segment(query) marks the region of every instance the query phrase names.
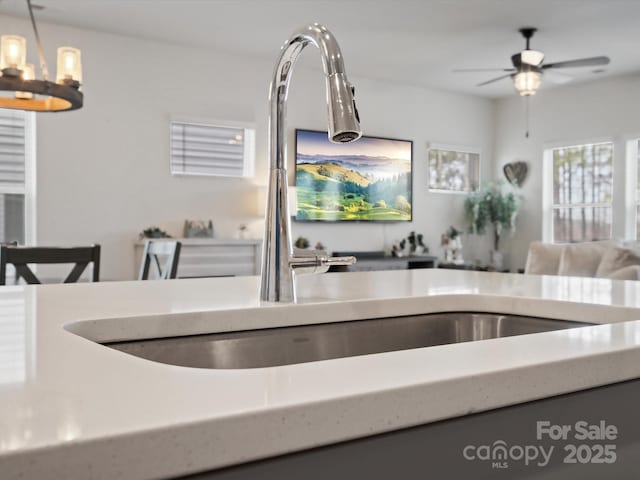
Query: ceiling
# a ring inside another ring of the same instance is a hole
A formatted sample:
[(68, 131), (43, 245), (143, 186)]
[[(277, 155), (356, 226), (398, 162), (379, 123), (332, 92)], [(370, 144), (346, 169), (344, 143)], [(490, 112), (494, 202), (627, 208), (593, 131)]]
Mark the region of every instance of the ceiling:
[[(33, 0), (45, 9), (36, 12), (37, 19), (94, 30), (257, 56), (275, 58), (279, 47), (295, 28), (316, 20), (333, 31), (341, 44), (348, 71), (352, 74), (491, 97), (513, 94), (511, 82), (506, 80), (484, 87), (473, 86), (500, 73), (452, 73), (451, 69), (470, 67), (511, 67), (509, 57), (523, 48), (524, 44), (516, 29), (525, 26), (534, 26), (540, 29), (532, 41), (532, 48), (545, 51), (547, 62), (607, 54), (612, 62), (602, 73), (594, 73), (588, 68), (564, 70), (577, 82), (640, 71), (640, 38), (638, 32), (640, 1), (635, 0), (261, 0)], [(24, 0), (0, 0), (0, 13), (25, 17), (27, 13)], [(543, 88), (553, 87), (547, 78)]]

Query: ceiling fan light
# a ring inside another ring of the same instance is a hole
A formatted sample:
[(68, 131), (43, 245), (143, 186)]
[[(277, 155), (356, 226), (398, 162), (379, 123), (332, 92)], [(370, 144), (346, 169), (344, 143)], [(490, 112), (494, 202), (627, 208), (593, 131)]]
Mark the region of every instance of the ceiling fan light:
[(535, 94), (541, 83), (542, 76), (541, 72), (531, 71), (518, 72), (514, 77), (514, 86), (515, 88), (521, 96), (530, 96)]
[(530, 65), (535, 66), (539, 66), (543, 62), (544, 58), (544, 53), (540, 51), (526, 49), (521, 52), (521, 62)]

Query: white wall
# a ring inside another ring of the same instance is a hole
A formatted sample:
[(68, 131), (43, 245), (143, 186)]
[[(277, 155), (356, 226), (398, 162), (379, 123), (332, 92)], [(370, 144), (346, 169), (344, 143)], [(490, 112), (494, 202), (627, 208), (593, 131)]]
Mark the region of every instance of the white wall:
[(529, 163), (529, 176), (521, 191), (525, 200), (515, 236), (505, 243), (505, 251), (510, 259), (512, 268), (524, 267), (529, 242), (542, 239), (542, 164), (545, 145), (609, 139), (614, 142), (614, 188), (613, 209), (614, 213), (613, 236), (620, 238), (625, 237), (625, 195), (624, 186), (627, 173), (625, 169), (625, 140), (633, 136), (640, 137), (640, 125), (635, 107), (640, 103), (640, 74), (567, 86), (541, 91), (531, 100), (531, 132), (529, 140), (524, 138), (524, 100), (516, 96), (508, 97), (496, 101), (495, 124), (495, 142), (496, 176), (501, 177), (503, 164), (522, 159)]
[[(240, 222), (255, 218), (255, 193), (250, 181), (238, 179), (173, 177), (169, 174), (168, 134), (170, 113), (255, 122), (267, 109), (258, 99), (265, 98), (266, 87), (259, 79), (267, 76), (269, 69), (266, 63), (247, 59), (240, 61), (235, 56), (189, 49), (182, 47), (46, 24), (41, 24), (41, 32), (50, 69), (55, 72), (55, 48), (61, 45), (73, 45), (83, 50), (85, 107), (77, 112), (37, 115), (37, 244), (56, 245), (100, 243), (102, 247), (102, 278), (107, 279), (129, 279), (135, 276), (133, 244), (141, 230), (150, 225), (158, 225), (179, 236), (184, 218), (213, 218), (218, 236), (230, 236)], [(9, 17), (0, 17), (3, 30), (26, 35), (31, 61), (36, 64), (34, 42), (25, 21)]]
[[(279, 46), (274, 46), (274, 58), (264, 59), (207, 51), (43, 23), (40, 28), (50, 69), (55, 70), (55, 47), (68, 44), (83, 49), (85, 107), (77, 112), (37, 115), (37, 244), (54, 245), (99, 243), (103, 246), (102, 277), (107, 280), (135, 278), (133, 243), (142, 229), (155, 224), (180, 236), (183, 219), (213, 219), (217, 237), (232, 237), (240, 223), (251, 222), (255, 235), (262, 233), (256, 214), (256, 184), (266, 184), (267, 108), (268, 83)], [(390, 247), (393, 241), (406, 236), (411, 229), (423, 233), (431, 250), (439, 255), (439, 235), (451, 224), (462, 226), (462, 196), (427, 193), (426, 150), (427, 141), (478, 147), (483, 151), (483, 179), (492, 174), (493, 108), (489, 100), (353, 77), (365, 133), (414, 140), (414, 221), (410, 224), (360, 224), (354, 225), (294, 224), (294, 235), (305, 235), (314, 243), (320, 239), (331, 250), (376, 250)], [(171, 114), (255, 122), (257, 154), (256, 178), (252, 180), (216, 178), (171, 177), (168, 165), (168, 122)], [(319, 72), (320, 62), (316, 52), (305, 52), (292, 83), (289, 122), (291, 140), (294, 128), (325, 129), (324, 82)], [(0, 16), (2, 30), (27, 36), (30, 61), (36, 64), (34, 41), (26, 20)], [(480, 242), (468, 241), (467, 258), (487, 257), (488, 247)]]
[[(426, 243), (432, 253), (441, 256), (440, 235), (451, 225), (466, 229), (463, 212), (464, 194), (429, 193), (427, 189), (427, 142), (478, 147), (482, 152), (481, 177), (486, 180), (492, 173), (492, 118), (493, 112), (490, 100), (354, 77), (349, 79), (356, 85), (356, 97), (364, 134), (413, 140), (413, 219), (412, 223), (366, 224), (293, 223), (294, 235), (304, 235), (314, 244), (319, 240), (331, 250), (372, 250), (389, 249), (395, 241), (405, 238), (411, 230), (424, 234)], [(326, 129), (324, 98), (324, 81), (321, 75), (310, 75), (308, 70), (301, 70), (301, 75), (293, 77), (289, 107), (289, 123), (291, 127)], [(477, 258), (487, 261), (489, 246), (480, 239), (472, 238), (465, 243), (465, 255), (470, 262)], [(320, 63), (313, 51), (300, 60), (304, 67)], [(294, 131), (290, 131), (290, 144), (293, 150)]]

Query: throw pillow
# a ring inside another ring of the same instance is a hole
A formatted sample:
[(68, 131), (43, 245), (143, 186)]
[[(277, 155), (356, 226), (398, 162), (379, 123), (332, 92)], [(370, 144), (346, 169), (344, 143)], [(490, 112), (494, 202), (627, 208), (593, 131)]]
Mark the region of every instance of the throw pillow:
[(634, 265), (640, 265), (640, 252), (631, 248), (617, 247), (611, 247), (605, 251), (596, 272), (596, 277), (609, 277), (610, 274), (626, 267)]
[(589, 242), (570, 244), (565, 245), (561, 255), (558, 271), (558, 275), (589, 277), (594, 277), (596, 273), (605, 251), (610, 247), (618, 244), (609, 240), (604, 242)]
[(609, 279), (622, 280), (640, 280), (640, 265), (632, 265), (625, 267), (611, 273), (608, 276)]

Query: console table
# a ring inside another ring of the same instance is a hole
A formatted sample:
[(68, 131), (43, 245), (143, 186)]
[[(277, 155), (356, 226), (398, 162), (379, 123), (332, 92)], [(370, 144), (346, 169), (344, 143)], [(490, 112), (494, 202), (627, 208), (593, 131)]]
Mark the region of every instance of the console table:
[[(178, 278), (214, 277), (227, 276), (258, 275), (260, 270), (261, 252), (262, 241), (258, 239), (215, 239), (193, 238), (172, 238), (167, 240), (180, 241), (182, 245), (178, 268)], [(136, 272), (138, 271), (144, 247), (144, 241), (140, 241), (135, 244)], [(162, 241), (162, 239), (150, 239), (153, 240)]]
[(385, 256), (383, 252), (348, 252), (343, 251), (339, 252), (333, 252), (333, 256), (357, 256), (357, 263), (353, 265), (343, 266), (332, 266), (329, 270), (333, 272), (356, 271), (398, 270), (422, 268), (433, 268), (437, 267), (438, 261), (438, 257), (426, 255), (399, 257)]
[(439, 263), (438, 268), (446, 269), (465, 270), (478, 271), (489, 272), (510, 273), (510, 270), (505, 268), (497, 270), (489, 266), (478, 265), (472, 264), (463, 264), (443, 263)]

